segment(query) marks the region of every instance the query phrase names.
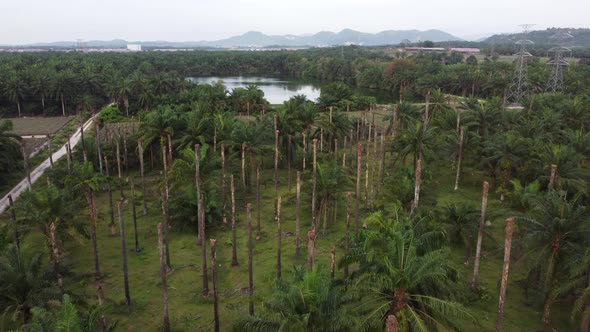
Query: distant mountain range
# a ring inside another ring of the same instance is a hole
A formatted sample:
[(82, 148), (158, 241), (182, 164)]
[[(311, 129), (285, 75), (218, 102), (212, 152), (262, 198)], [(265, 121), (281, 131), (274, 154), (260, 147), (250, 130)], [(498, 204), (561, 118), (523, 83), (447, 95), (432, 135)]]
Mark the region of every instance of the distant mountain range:
[[(324, 31), (311, 35), (267, 35), (261, 32), (251, 31), (241, 35), (214, 41), (195, 41), (179, 42), (157, 41), (138, 41), (130, 42), (118, 39), (109, 41), (86, 41), (84, 46), (94, 48), (125, 48), (127, 44), (139, 44), (144, 47), (159, 48), (227, 48), (240, 47), (244, 48), (277, 46), (292, 47), (304, 47), (333, 46), (354, 44), (368, 46), (399, 44), (405, 41), (414, 42), (430, 40), (434, 42), (451, 41), (457, 41), (462, 39), (440, 30), (428, 30), (424, 31), (414, 30), (388, 30), (373, 34), (361, 32), (349, 29), (345, 29), (337, 33)], [(72, 41), (60, 41), (62, 42), (40, 43), (21, 45), (29, 47), (63, 47), (67, 48), (76, 47), (77, 43)]]
[[(548, 45), (555, 44), (556, 41), (551, 37), (560, 32), (567, 32), (571, 34), (573, 38), (572, 38), (565, 43), (568, 45), (586, 47), (590, 46), (590, 29), (582, 28), (575, 29), (563, 28), (548, 28), (550, 29), (532, 31), (527, 34), (526, 39), (532, 40), (535, 44), (544, 45)], [(483, 40), (484, 43), (503, 44), (511, 44), (524, 37), (522, 33), (515, 33), (511, 34), (497, 34)]]

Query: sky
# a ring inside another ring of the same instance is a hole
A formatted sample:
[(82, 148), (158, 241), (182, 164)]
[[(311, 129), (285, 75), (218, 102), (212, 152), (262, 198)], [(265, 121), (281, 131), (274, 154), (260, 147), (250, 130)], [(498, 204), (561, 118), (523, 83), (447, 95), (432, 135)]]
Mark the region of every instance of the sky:
[(337, 32), (345, 28), (373, 33), (385, 30), (439, 29), (463, 38), (471, 39), (496, 33), (520, 31), (519, 24), (536, 24), (534, 29), (544, 29), (548, 27), (590, 27), (587, 15), (590, 11), (590, 0), (406, 0), (0, 0), (0, 44), (20, 44), (57, 41), (124, 39), (130, 41), (151, 41), (155, 40), (182, 41), (216, 40), (252, 31), (258, 31), (268, 34), (308, 34), (323, 31)]

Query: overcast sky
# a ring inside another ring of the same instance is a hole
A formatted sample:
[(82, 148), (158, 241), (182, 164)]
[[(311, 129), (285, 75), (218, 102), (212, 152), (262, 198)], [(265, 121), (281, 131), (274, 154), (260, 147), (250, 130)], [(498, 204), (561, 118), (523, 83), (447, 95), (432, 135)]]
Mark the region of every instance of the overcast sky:
[(337, 32), (345, 28), (374, 33), (384, 30), (424, 29), (440, 29), (461, 37), (472, 37), (497, 32), (517, 32), (519, 24), (534, 23), (537, 30), (555, 26), (564, 27), (589, 27), (590, 0), (362, 0), (0, 0), (0, 44), (16, 44), (80, 39), (87, 40), (109, 40), (118, 38), (133, 41), (161, 40), (182, 41), (217, 40), (253, 30), (271, 34), (300, 34), (313, 33), (324, 30)]

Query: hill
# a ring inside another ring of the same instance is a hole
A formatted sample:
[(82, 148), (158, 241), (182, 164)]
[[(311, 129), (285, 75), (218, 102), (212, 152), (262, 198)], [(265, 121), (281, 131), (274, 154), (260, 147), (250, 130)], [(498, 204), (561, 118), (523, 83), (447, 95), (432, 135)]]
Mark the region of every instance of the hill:
[[(548, 45), (556, 43), (551, 37), (560, 32), (568, 32), (574, 37), (567, 43), (570, 45), (580, 47), (590, 47), (590, 29), (580, 28), (576, 29), (564, 28), (549, 28), (545, 30), (538, 30), (529, 32), (527, 38), (540, 45)], [(484, 40), (484, 43), (495, 44), (511, 44), (523, 37), (522, 33), (518, 33), (514, 34), (496, 34)]]

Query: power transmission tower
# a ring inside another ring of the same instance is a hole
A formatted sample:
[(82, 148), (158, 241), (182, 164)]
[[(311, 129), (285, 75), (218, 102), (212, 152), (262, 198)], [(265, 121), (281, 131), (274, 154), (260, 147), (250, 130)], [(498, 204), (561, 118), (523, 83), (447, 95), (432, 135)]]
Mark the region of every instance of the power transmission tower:
[(564, 91), (563, 70), (570, 65), (566, 58), (571, 55), (571, 49), (565, 46), (567, 42), (574, 37), (568, 32), (559, 32), (554, 35), (551, 38), (557, 46), (550, 49), (549, 51), (550, 59), (548, 63), (552, 68), (548, 80), (546, 88), (546, 92), (557, 92)]
[(509, 89), (508, 100), (516, 104), (520, 104), (523, 98), (528, 95), (528, 81), (527, 58), (533, 56), (527, 51), (527, 47), (535, 43), (527, 38), (528, 33), (533, 24), (525, 24), (520, 26), (523, 28), (522, 38), (515, 42), (518, 50), (516, 54), (513, 54), (517, 57), (515, 69), (511, 85)]

